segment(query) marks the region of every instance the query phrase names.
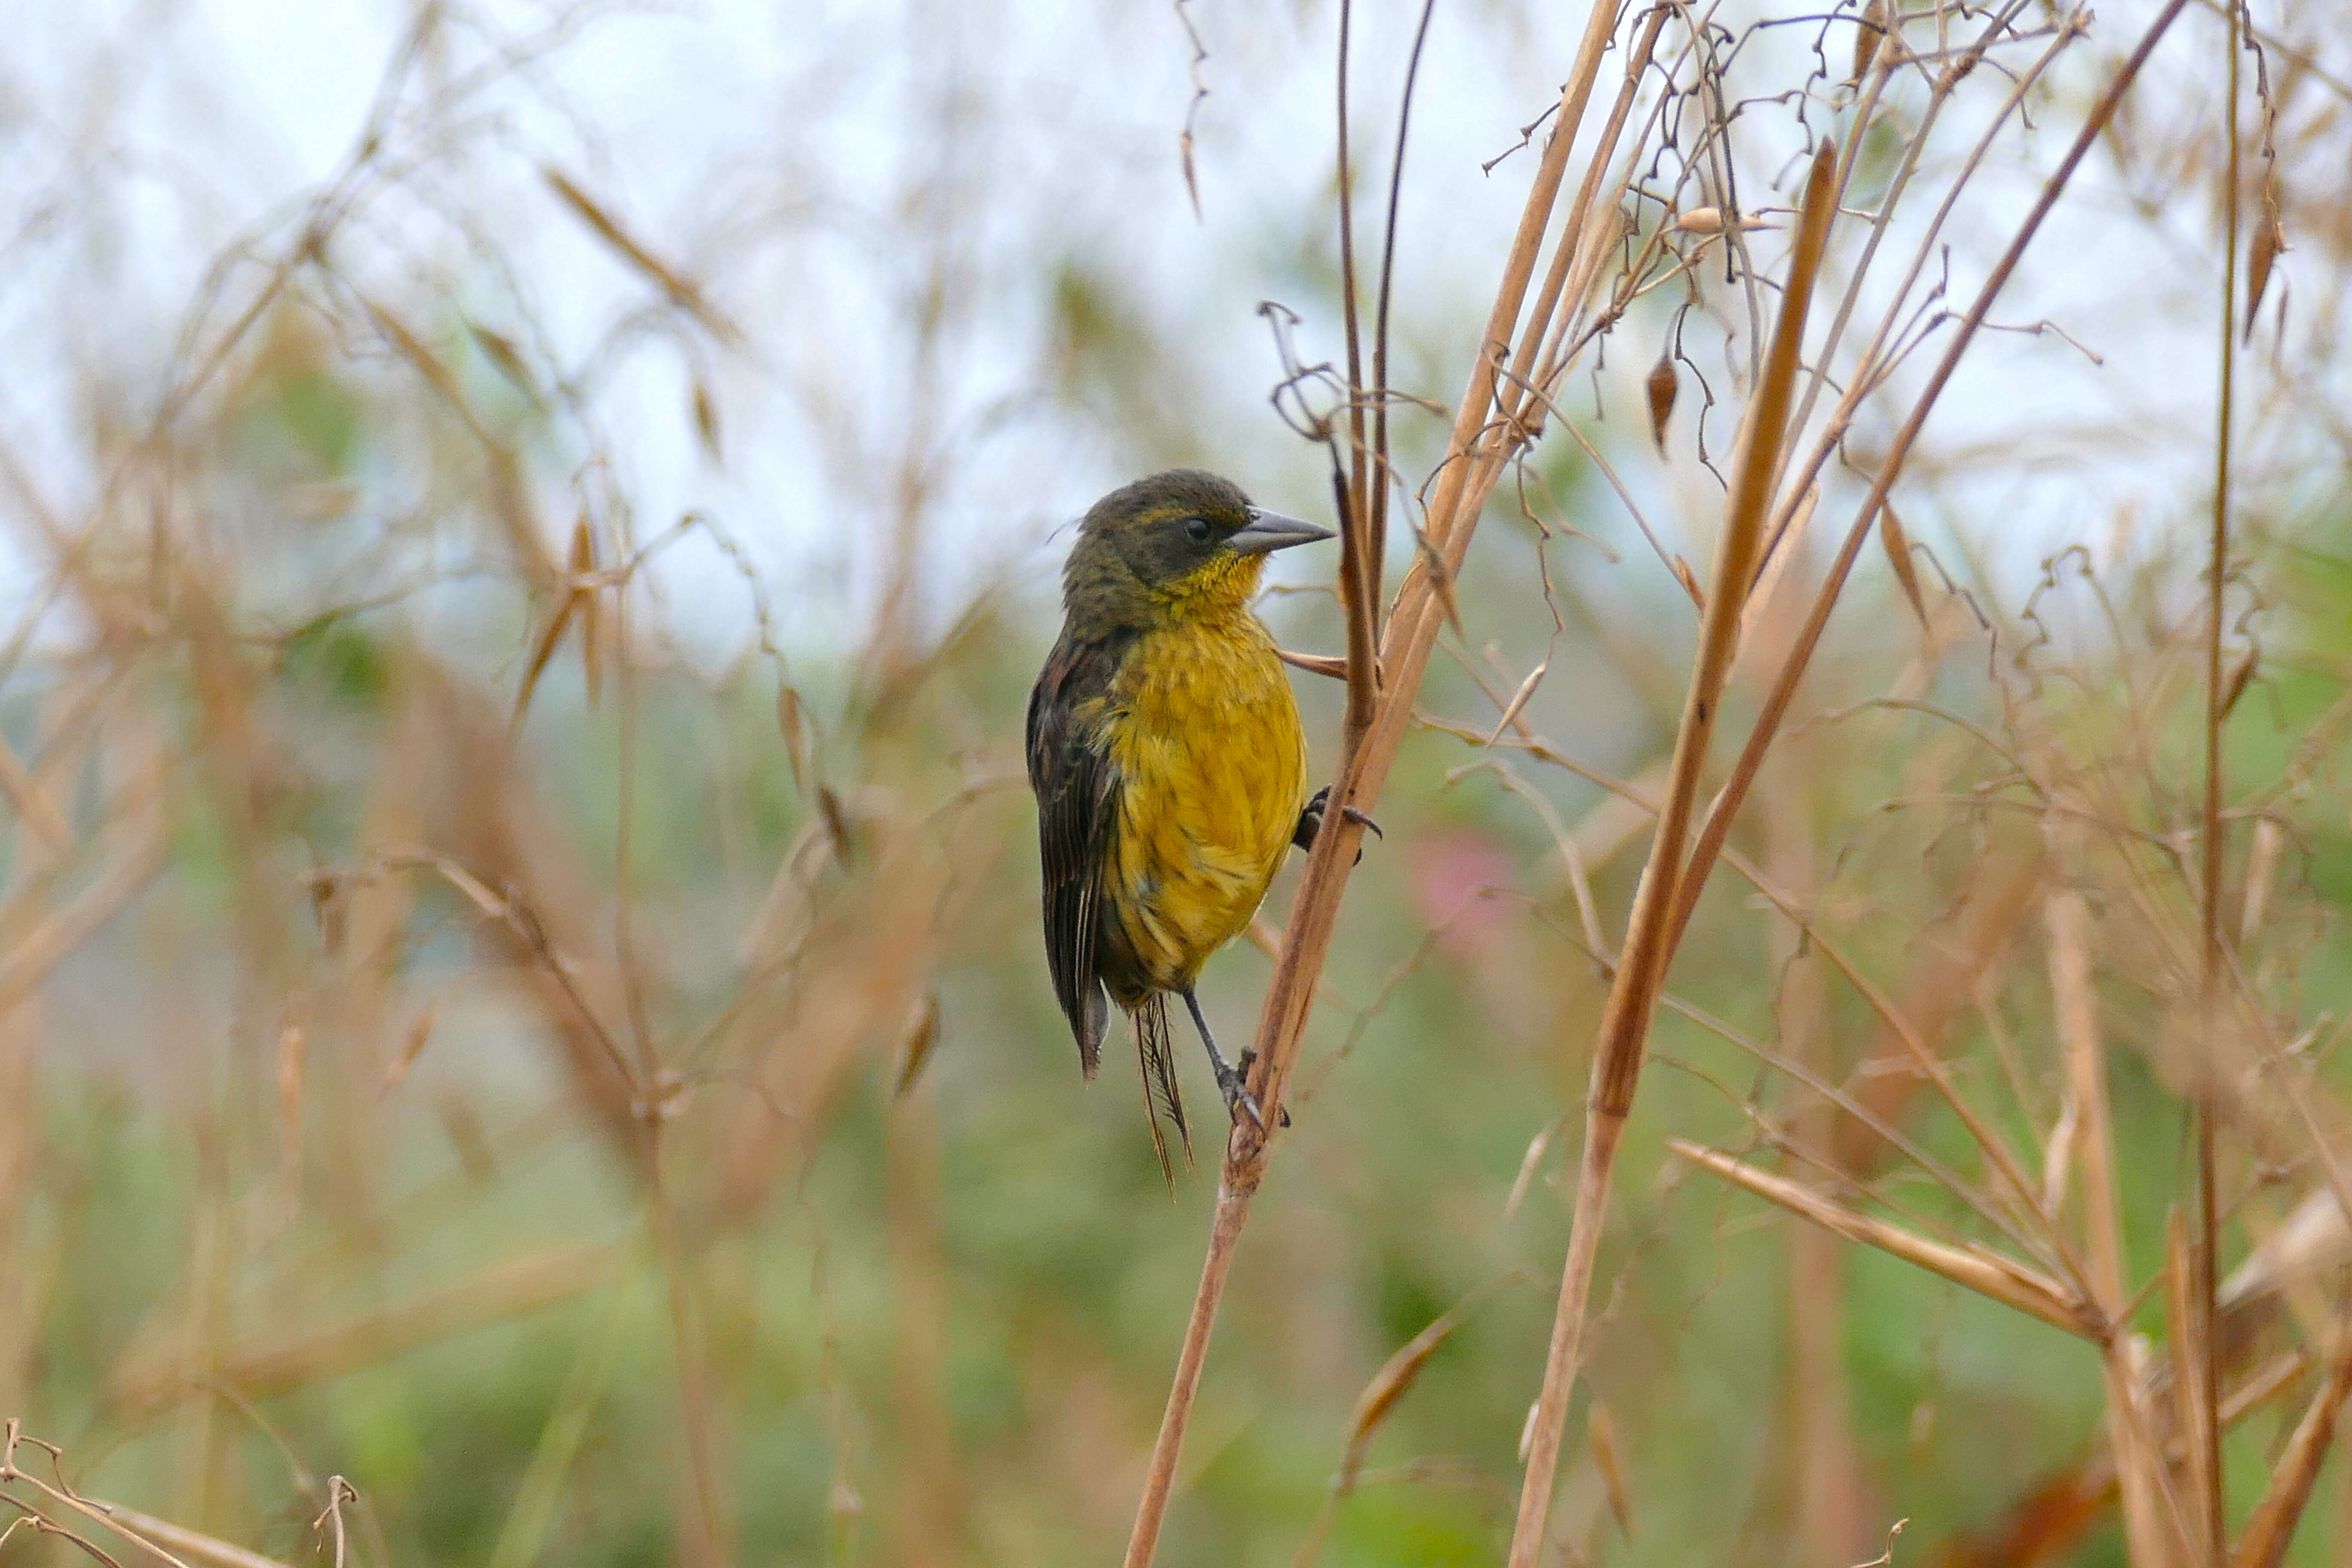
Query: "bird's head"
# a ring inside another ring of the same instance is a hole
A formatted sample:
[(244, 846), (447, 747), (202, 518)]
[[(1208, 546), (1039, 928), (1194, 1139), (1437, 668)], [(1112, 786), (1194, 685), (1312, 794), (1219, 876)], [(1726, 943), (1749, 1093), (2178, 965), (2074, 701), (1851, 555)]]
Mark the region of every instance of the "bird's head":
[(1087, 511), (1065, 571), (1065, 604), (1070, 614), (1132, 626), (1235, 612), (1256, 592), (1268, 552), (1331, 537), (1330, 530), (1255, 507), (1233, 482), (1203, 470), (1180, 468), (1138, 480), (1102, 498)]

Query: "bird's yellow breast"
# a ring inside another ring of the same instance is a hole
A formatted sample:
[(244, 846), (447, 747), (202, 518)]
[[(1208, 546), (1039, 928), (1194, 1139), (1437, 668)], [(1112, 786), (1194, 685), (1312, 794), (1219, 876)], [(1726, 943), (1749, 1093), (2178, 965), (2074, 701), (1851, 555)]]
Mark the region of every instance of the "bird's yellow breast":
[(1146, 991), (1188, 988), (1210, 954), (1247, 927), (1290, 843), (1305, 796), (1305, 740), (1292, 691), (1269, 635), (1245, 609), (1235, 615), (1171, 626), (1145, 635), (1123, 660), (1108, 729), (1121, 784), (1120, 810), (1107, 866), (1106, 977), (1120, 1002), (1133, 1005)]

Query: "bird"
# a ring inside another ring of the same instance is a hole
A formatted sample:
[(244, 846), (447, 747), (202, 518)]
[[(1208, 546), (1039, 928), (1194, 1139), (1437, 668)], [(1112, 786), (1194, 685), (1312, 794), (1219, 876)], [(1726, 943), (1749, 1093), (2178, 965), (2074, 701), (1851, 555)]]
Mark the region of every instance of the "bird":
[(1055, 995), (1078, 1047), (1084, 1076), (1095, 1077), (1113, 1002), (1132, 1020), (1155, 1151), (1172, 1180), (1162, 1115), (1192, 1152), (1170, 1044), (1169, 998), (1181, 997), (1202, 1042), (1230, 1117), (1264, 1121), (1245, 1081), (1253, 1053), (1230, 1062), (1218, 1047), (1193, 989), (1207, 958), (1248, 926), (1289, 847), (1312, 848), (1329, 792), (1306, 796), (1307, 744), (1294, 696), (1272, 637), (1250, 607), (1270, 553), (1333, 537), (1331, 530), (1255, 506), (1234, 482), (1200, 468), (1171, 468), (1108, 493), (1084, 515), (1063, 573), (1064, 623), (1029, 698), (1025, 761), (1039, 815), (1045, 947)]

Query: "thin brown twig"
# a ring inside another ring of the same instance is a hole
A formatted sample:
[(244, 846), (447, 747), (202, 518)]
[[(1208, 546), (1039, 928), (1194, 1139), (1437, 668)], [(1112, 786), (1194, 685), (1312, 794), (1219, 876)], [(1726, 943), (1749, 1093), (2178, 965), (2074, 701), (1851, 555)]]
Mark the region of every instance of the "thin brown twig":
[[(2228, 10), (2223, 190), (2223, 257), (2215, 447), (2215, 477), (2208, 578), (2202, 823), (2200, 1005), (2204, 1008), (2209, 1052), (2219, 1046), (2223, 851), (2221, 813), (2224, 786), (2221, 733), (2228, 702), (2223, 685), (2224, 600), (2229, 556), (2240, 214), (2240, 6), (2233, 3)], [(2200, 1553), (2217, 1568), (2227, 1559), (2227, 1504), (2218, 1414), (2221, 1378), (2217, 1336), (2220, 1234), (2215, 1154), (2219, 1062), (2201, 1074), (2194, 1092), (2198, 1223), (2192, 1252), (2188, 1343), (2200, 1353), (2177, 1373), (2186, 1389), (2194, 1382), (2188, 1468), (2204, 1534)]]

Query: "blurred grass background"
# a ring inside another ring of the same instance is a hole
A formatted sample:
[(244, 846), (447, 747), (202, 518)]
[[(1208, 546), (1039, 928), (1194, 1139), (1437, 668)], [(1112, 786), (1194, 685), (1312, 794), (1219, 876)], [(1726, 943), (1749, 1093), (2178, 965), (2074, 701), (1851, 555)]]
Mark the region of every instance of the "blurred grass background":
[[(1163, 1189), (1124, 1057), (1082, 1083), (1044, 974), (1019, 726), (1056, 617), (1055, 531), (1109, 481), (1205, 460), (1307, 511), (1320, 463), (1257, 400), (1276, 376), (1248, 313), (1281, 293), (1329, 348), (1331, 242), (1295, 185), (1328, 203), (1328, 6), (1252, 20), (1192, 6), (1216, 85), (1202, 133), (1213, 262), (1180, 278), (1087, 253), (1084, 224), (1132, 202), (1148, 235), (1192, 225), (1173, 139), (1184, 121), (1187, 49), (1174, 17), (1071, 23), (1160, 98), (1040, 186), (1005, 148), (1041, 132), (1023, 70), (1048, 71), (1044, 9), (841, 7), (777, 22), (807, 140), (761, 202), (646, 227), (611, 186), (631, 155), (590, 133), (602, 77), (566, 79), (604, 8), (386, 7), (397, 25), (348, 162), (286, 203), (187, 225), (207, 266), (178, 292), (137, 258), (158, 113), (58, 86), (68, 71), (173, 75), (142, 30), (203, 16), (90, 22), (89, 55), (63, 52), (0, 132), (37, 175), (9, 241), (8, 329), (30, 369), (0, 405), (0, 1412), (62, 1446), (76, 1487), (291, 1563), (330, 1550), (317, 1521), (340, 1475), (355, 1552), (374, 1563), (1106, 1562), (1123, 1538), (1199, 1265), (1214, 1160)], [(2122, 368), (2096, 368), (2051, 336), (1992, 349), (1902, 506), (1933, 558), (1927, 617), (1878, 562), (1837, 628), (1737, 846), (1810, 911), (1813, 938), (1719, 874), (1674, 974), (1634, 1122), (1587, 1360), (1592, 1436), (1570, 1453), (1556, 1526), (1560, 1562), (2121, 1562), (2112, 1513), (2065, 1513), (2101, 1441), (2100, 1375), (2064, 1336), (1876, 1254), (1823, 1238), (1670, 1159), (1667, 1138), (1831, 1152), (1885, 1211), (1965, 1231), (1961, 1195), (1927, 1181), (1738, 1042), (1815, 1052), (1810, 1062), (1969, 1176), (1973, 1149), (1819, 953), (1833, 941), (1952, 1062), (2017, 1148), (2043, 1152), (2063, 1113), (2043, 900), (2091, 892), (2131, 1256), (2146, 1272), (2186, 1184), (2185, 1042), (2162, 917), (2197, 812), (2199, 508), (2176, 479), (2212, 345), (2178, 371), (2180, 321), (2210, 315), (2210, 37), (2155, 82), (2085, 198), (2091, 250), (2054, 243), (2019, 318), (2053, 300)], [(1696, 617), (1578, 447), (1556, 440), (1478, 541), (1444, 647), (1353, 887), (1270, 1181), (1219, 1328), (1163, 1561), (1286, 1563), (1326, 1503), (1353, 1409), (1382, 1363), (1450, 1308), (1462, 1321), (1374, 1434), (1323, 1557), (1387, 1565), (1496, 1561), (1517, 1490), (1523, 1420), (1549, 1320), (1591, 1042), (1605, 985), (1576, 896), (1622, 929), (1648, 819), (1502, 727), (1501, 705), (1540, 662), (1520, 723), (1545, 749), (1654, 791)], [(2341, 40), (2260, 17), (2289, 195), (2293, 317), (2264, 319), (2248, 358), (2243, 534), (2231, 656), (2252, 658), (2228, 733), (2232, 948), (2337, 1121), (2352, 807), (2344, 789), (2351, 391), (2335, 347), (2351, 246)], [(1398, 384), (1444, 401), (1458, 383), (1496, 256), (1437, 215), (1479, 179), (1456, 148), (1509, 144), (1434, 111), (1432, 182), (1408, 230)], [(1586, 430), (1696, 563), (1721, 493), (1696, 447), (1688, 376), (1662, 451), (1639, 409), (1664, 303), (1570, 400)], [(1569, 30), (1495, 4), (1445, 16), (1434, 103), (1495, 97), (1496, 126), (1524, 124), (1553, 91)], [(2310, 1147), (2275, 1119), (2232, 1125), (2232, 1254), (2318, 1187)], [(2301, 1401), (2267, 1401), (2231, 1433), (2232, 1492), (2248, 1507)], [(1336, 649), (1340, 624), (1315, 573), (1265, 605), (1286, 646)], [(1244, 943), (1213, 963), (1203, 999), (1222, 1029), (1253, 1017), (1269, 969)], [(2340, 1456), (2299, 1542), (2298, 1563), (2352, 1552)], [(1318, 775), (1328, 775), (1340, 689), (1300, 675)], [(2121, 252), (2130, 284), (2086, 300), (2084, 256)], [(2079, 417), (2054, 424), (2006, 389), (2057, 383)], [(1419, 473), (1441, 452), (1437, 421), (1399, 416)], [(1370, 26), (1385, 91), (1409, 16)], [(692, 99), (691, 51), (639, 69)], [(2060, 77), (2042, 111), (2078, 114), (2090, 78)], [(23, 1533), (0, 1559), (66, 1561), (69, 1548)], [(2168, 387), (2129, 374), (2135, 353), (2174, 365)], [(1239, 172), (1286, 153), (1293, 184)]]

